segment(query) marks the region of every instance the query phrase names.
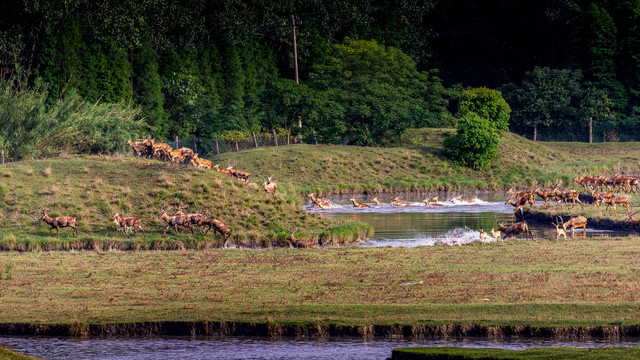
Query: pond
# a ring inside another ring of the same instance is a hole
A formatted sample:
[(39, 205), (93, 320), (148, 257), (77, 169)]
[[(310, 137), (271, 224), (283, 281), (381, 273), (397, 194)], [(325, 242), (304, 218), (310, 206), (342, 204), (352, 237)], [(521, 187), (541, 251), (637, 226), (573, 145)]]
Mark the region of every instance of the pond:
[(488, 348), (498, 348), (518, 350), (536, 347), (578, 347), (593, 348), (605, 346), (640, 346), (640, 340), (636, 338), (611, 340), (596, 338), (587, 338), (576, 341), (565, 341), (547, 338), (521, 338), (517, 337), (496, 339), (476, 338), (459, 338), (412, 340), (402, 339), (325, 338), (319, 339), (232, 337), (218, 338), (196, 337), (110, 338), (95, 338), (89, 339), (46, 337), (0, 337), (0, 343), (14, 350), (28, 355), (52, 360), (65, 359), (137, 360), (174, 359), (313, 359), (321, 360), (338, 359), (385, 359), (391, 356), (392, 349), (399, 347), (428, 346), (446, 346)]
[[(466, 244), (479, 241), (481, 230), (497, 229), (496, 219), (505, 218), (507, 225), (516, 220), (512, 215), (514, 207), (505, 203), (507, 196), (492, 193), (470, 197), (471, 201), (440, 201), (441, 206), (425, 206), (420, 199), (410, 198), (402, 199), (413, 206), (407, 207), (399, 207), (388, 204), (374, 205), (370, 208), (355, 208), (350, 202), (340, 201), (332, 202), (332, 209), (326, 210), (305, 206), (305, 210), (315, 212), (328, 219), (358, 221), (370, 224), (374, 229), (374, 234), (370, 242), (363, 246), (400, 246), (409, 247), (431, 245), (438, 243), (453, 245)], [(573, 237), (601, 238), (623, 236), (628, 236), (629, 232), (621, 231), (600, 230), (588, 227), (585, 233), (580, 229), (575, 231)], [(550, 239), (555, 236), (555, 229), (551, 224), (547, 225), (533, 222), (528, 224), (535, 238)], [(381, 199), (380, 202), (389, 202), (393, 199)], [(489, 241), (496, 241), (489, 234)], [(371, 202), (362, 200), (363, 203), (372, 204)]]

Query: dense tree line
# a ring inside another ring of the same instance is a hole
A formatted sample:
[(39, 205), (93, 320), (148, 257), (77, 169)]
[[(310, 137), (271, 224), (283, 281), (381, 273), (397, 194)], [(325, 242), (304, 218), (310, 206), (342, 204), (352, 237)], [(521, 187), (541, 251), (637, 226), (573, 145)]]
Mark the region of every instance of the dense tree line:
[[(636, 121), (640, 111), (640, 0), (611, 1), (549, 0), (540, 2), (495, 0), (479, 2), (468, 0), (444, 1), (374, 0), (355, 2), (344, 0), (320, 1), (202, 1), (128, 0), (116, 2), (76, 1), (11, 0), (0, 3), (0, 75), (5, 79), (25, 78), (30, 87), (40, 80), (46, 87), (46, 104), (54, 104), (72, 92), (90, 103), (105, 102), (140, 108), (150, 133), (160, 138), (225, 136), (237, 139), (248, 133), (279, 131), (291, 139), (363, 145), (381, 144), (384, 138), (415, 126), (452, 126), (465, 115), (457, 110), (465, 89), (483, 87), (500, 89), (512, 110), (511, 129), (537, 134), (538, 128), (606, 120)], [(299, 85), (293, 79), (292, 14), (297, 22), (297, 50), (301, 80)]]

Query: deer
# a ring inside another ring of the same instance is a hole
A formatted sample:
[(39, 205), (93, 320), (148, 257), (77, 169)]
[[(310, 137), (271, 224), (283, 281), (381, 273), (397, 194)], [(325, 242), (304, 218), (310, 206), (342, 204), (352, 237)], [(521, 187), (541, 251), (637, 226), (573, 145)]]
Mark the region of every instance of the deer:
[(527, 223), (524, 221), (515, 223), (507, 227), (503, 222), (498, 222), (496, 218), (496, 221), (498, 226), (498, 230), (505, 234), (505, 239), (514, 236), (521, 234), (525, 234), (531, 237), (532, 241), (534, 239), (533, 235), (529, 228)]
[(42, 217), (40, 217), (40, 221), (46, 222), (50, 227), (50, 234), (52, 234), (52, 230), (55, 228), (57, 232), (57, 238), (60, 239), (59, 232), (60, 228), (71, 227), (74, 231), (74, 235), (77, 239), (78, 235), (77, 217), (64, 216), (52, 218), (47, 215), (48, 210), (42, 210)]
[(231, 235), (231, 229), (227, 226), (221, 221), (217, 219), (213, 218), (208, 218), (202, 217), (198, 222), (199, 226), (203, 227), (205, 237), (208, 234), (209, 230), (213, 229), (215, 234), (217, 231), (225, 240), (225, 247), (228, 240)]
[(150, 153), (150, 147), (143, 141), (132, 142), (130, 138), (129, 140), (124, 144), (129, 146), (134, 152), (137, 156), (143, 156), (147, 157)]
[(181, 152), (182, 156), (186, 159), (189, 159), (193, 157), (195, 154), (195, 153), (192, 149), (185, 147), (181, 147), (183, 148), (177, 149)]
[(584, 208), (584, 204), (580, 201), (579, 196), (579, 192), (574, 190), (566, 190), (564, 191), (560, 191), (556, 192), (562, 201), (568, 206), (568, 201), (571, 200), (572, 204), (571, 209), (575, 206), (576, 201), (580, 204), (582, 208)]
[(316, 198), (314, 193), (310, 193), (308, 196), (312, 201), (313, 202), (313, 206), (315, 206), (319, 207), (323, 209), (331, 209), (331, 206), (329, 202), (325, 200)]
[(395, 200), (391, 202), (392, 205), (400, 207), (414, 207), (416, 206), (403, 201), (400, 201), (399, 197), (395, 197), (394, 199)]
[(529, 196), (533, 194), (533, 191), (529, 190), (524, 190), (516, 192), (513, 188), (511, 188), (506, 192), (508, 193), (512, 196), (518, 199), (522, 197)]
[(182, 205), (182, 202), (181, 202), (174, 216), (185, 216), (189, 218), (189, 222), (193, 225), (197, 225), (198, 223), (205, 215), (201, 213), (189, 213), (185, 214), (183, 211), (188, 207)]
[(422, 200), (422, 204), (423, 203), (427, 206), (444, 206), (443, 204), (435, 203), (431, 203), (429, 202), (429, 198), (426, 198)]
[(565, 231), (569, 228), (571, 232), (572, 233), (573, 233), (575, 228), (578, 227), (582, 227), (584, 231), (585, 232), (586, 232), (587, 220), (587, 218), (583, 216), (579, 216), (577, 217), (571, 217), (567, 222), (563, 222), (562, 226)]
[(454, 199), (459, 201), (462, 202), (472, 203), (474, 201), (473, 198), (464, 198), (463, 200), (462, 195), (458, 196)]
[(165, 143), (159, 142), (155, 142), (155, 139), (148, 140), (148, 142), (151, 146), (151, 153), (153, 158), (156, 159), (169, 160), (169, 155), (172, 149), (171, 146)]
[(370, 200), (377, 205), (384, 205), (389, 203), (384, 202), (380, 202), (378, 198), (376, 197), (374, 197), (374, 198)]
[(612, 206), (615, 211), (617, 216), (617, 210), (616, 206), (619, 205), (623, 206), (626, 208), (626, 212), (628, 215), (629, 211), (629, 199), (625, 197), (613, 197), (609, 198), (606, 198), (602, 200), (602, 204), (607, 206), (609, 210), (610, 216), (611, 214), (611, 208)]
[(635, 218), (634, 215), (638, 213), (639, 210), (627, 215), (629, 218), (628, 222), (631, 226), (636, 227), (640, 227), (640, 220)]
[(292, 246), (296, 248), (319, 248), (318, 244), (315, 243), (310, 241), (304, 240), (295, 240), (295, 234), (297, 231), (297, 229), (292, 232), (291, 231), (286, 240), (289, 241)]
[(169, 158), (172, 163), (180, 164), (184, 163), (185, 159), (185, 157), (181, 151), (179, 150), (170, 150), (169, 154)]
[(554, 192), (555, 189), (548, 189), (542, 190), (539, 188), (534, 189), (534, 194), (540, 197), (544, 201), (543, 205), (547, 207), (547, 201), (550, 200), (557, 199), (557, 198)]
[(160, 219), (164, 220), (168, 225), (165, 229), (163, 236), (165, 236), (167, 232), (172, 226), (177, 234), (179, 234), (177, 227), (179, 225), (191, 231), (192, 235), (194, 232), (191, 226), (191, 220), (189, 216), (183, 215), (178, 215), (170, 216), (166, 214), (168, 210), (162, 206), (161, 211)]
[(146, 234), (141, 224), (142, 220), (140, 218), (132, 217), (121, 217), (119, 213), (116, 212), (114, 215), (114, 222), (118, 223), (119, 228), (118, 230), (122, 232), (129, 237), (131, 237), (126, 230), (129, 228), (133, 228), (134, 236), (138, 229), (140, 229), (146, 238)]
[(217, 164), (214, 166), (213, 167), (217, 172), (222, 173), (227, 175), (231, 175), (230, 171), (225, 168), (221, 169), (219, 168), (220, 164)]
[(277, 188), (277, 184), (271, 180), (273, 176), (274, 175), (270, 175), (261, 185), (263, 186), (264, 191), (275, 196), (275, 193)]
[(594, 193), (592, 190), (591, 193), (594, 203), (598, 209), (602, 203), (603, 199), (609, 199), (613, 197), (613, 194), (610, 192), (606, 192)]
[(525, 206), (529, 204), (529, 198), (527, 197), (520, 197), (522, 198), (518, 198), (515, 202), (513, 199), (506, 200), (508, 201), (504, 204), (513, 205), (515, 208), (513, 215), (516, 216), (517, 211), (520, 210), (522, 218), (524, 218), (523, 209)]
[(190, 164), (196, 168), (211, 169), (213, 163), (209, 160), (201, 158), (198, 157), (198, 154), (194, 154), (192, 158), (190, 160)]
[[(556, 239), (557, 239), (561, 236), (563, 236), (566, 241), (567, 236), (566, 235), (566, 231), (564, 223), (562, 219), (562, 217), (556, 217), (556, 222), (552, 223), (552, 225), (554, 225), (556, 229)], [(558, 223), (558, 218), (560, 221), (560, 223)]]
[(233, 169), (233, 167), (238, 163), (236, 162), (232, 163), (234, 164), (229, 163), (227, 168), (226, 169), (229, 173), (231, 175), (239, 179), (248, 181), (250, 176), (250, 173), (246, 172), (247, 171)]
[(489, 241), (488, 234), (482, 228), (480, 231), (480, 240), (483, 245), (484, 245), (484, 243)]
[(492, 237), (499, 241), (501, 240), (501, 234), (499, 230), (496, 230), (492, 228), (490, 231)]
[(371, 205), (358, 203), (355, 198), (348, 199), (353, 203), (353, 205), (354, 207), (359, 208), (369, 208), (373, 207)]

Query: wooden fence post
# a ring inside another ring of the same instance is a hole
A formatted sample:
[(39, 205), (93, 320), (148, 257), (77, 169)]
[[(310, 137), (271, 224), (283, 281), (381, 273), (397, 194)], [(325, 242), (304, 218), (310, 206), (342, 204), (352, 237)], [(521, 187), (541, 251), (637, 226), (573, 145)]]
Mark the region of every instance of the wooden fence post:
[(178, 149), (179, 147), (179, 140), (177, 135), (176, 134), (175, 141), (175, 149)]
[(273, 139), (274, 137), (274, 141), (276, 148), (278, 145), (278, 141), (275, 129), (272, 129)]
[(5, 163), (5, 156), (4, 151), (3, 149), (0, 153), (0, 161), (3, 166)]
[(218, 139), (216, 139), (215, 142), (215, 147), (216, 155), (219, 155), (220, 151), (219, 153), (219, 148)]
[(256, 148), (258, 148), (258, 144), (255, 132), (252, 132), (253, 139), (255, 147)]

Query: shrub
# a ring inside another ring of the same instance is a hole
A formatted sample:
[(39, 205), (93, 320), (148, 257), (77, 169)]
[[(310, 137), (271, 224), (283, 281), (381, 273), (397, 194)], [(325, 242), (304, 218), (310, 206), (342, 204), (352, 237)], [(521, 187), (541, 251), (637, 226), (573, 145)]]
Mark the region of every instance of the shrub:
[(492, 122), (480, 116), (473, 112), (469, 112), (459, 120), (457, 134), (449, 137), (445, 139), (444, 146), (449, 153), (451, 158), (456, 165), (470, 166), (475, 169), (484, 167), (490, 165), (490, 160), (498, 157), (499, 136)]

